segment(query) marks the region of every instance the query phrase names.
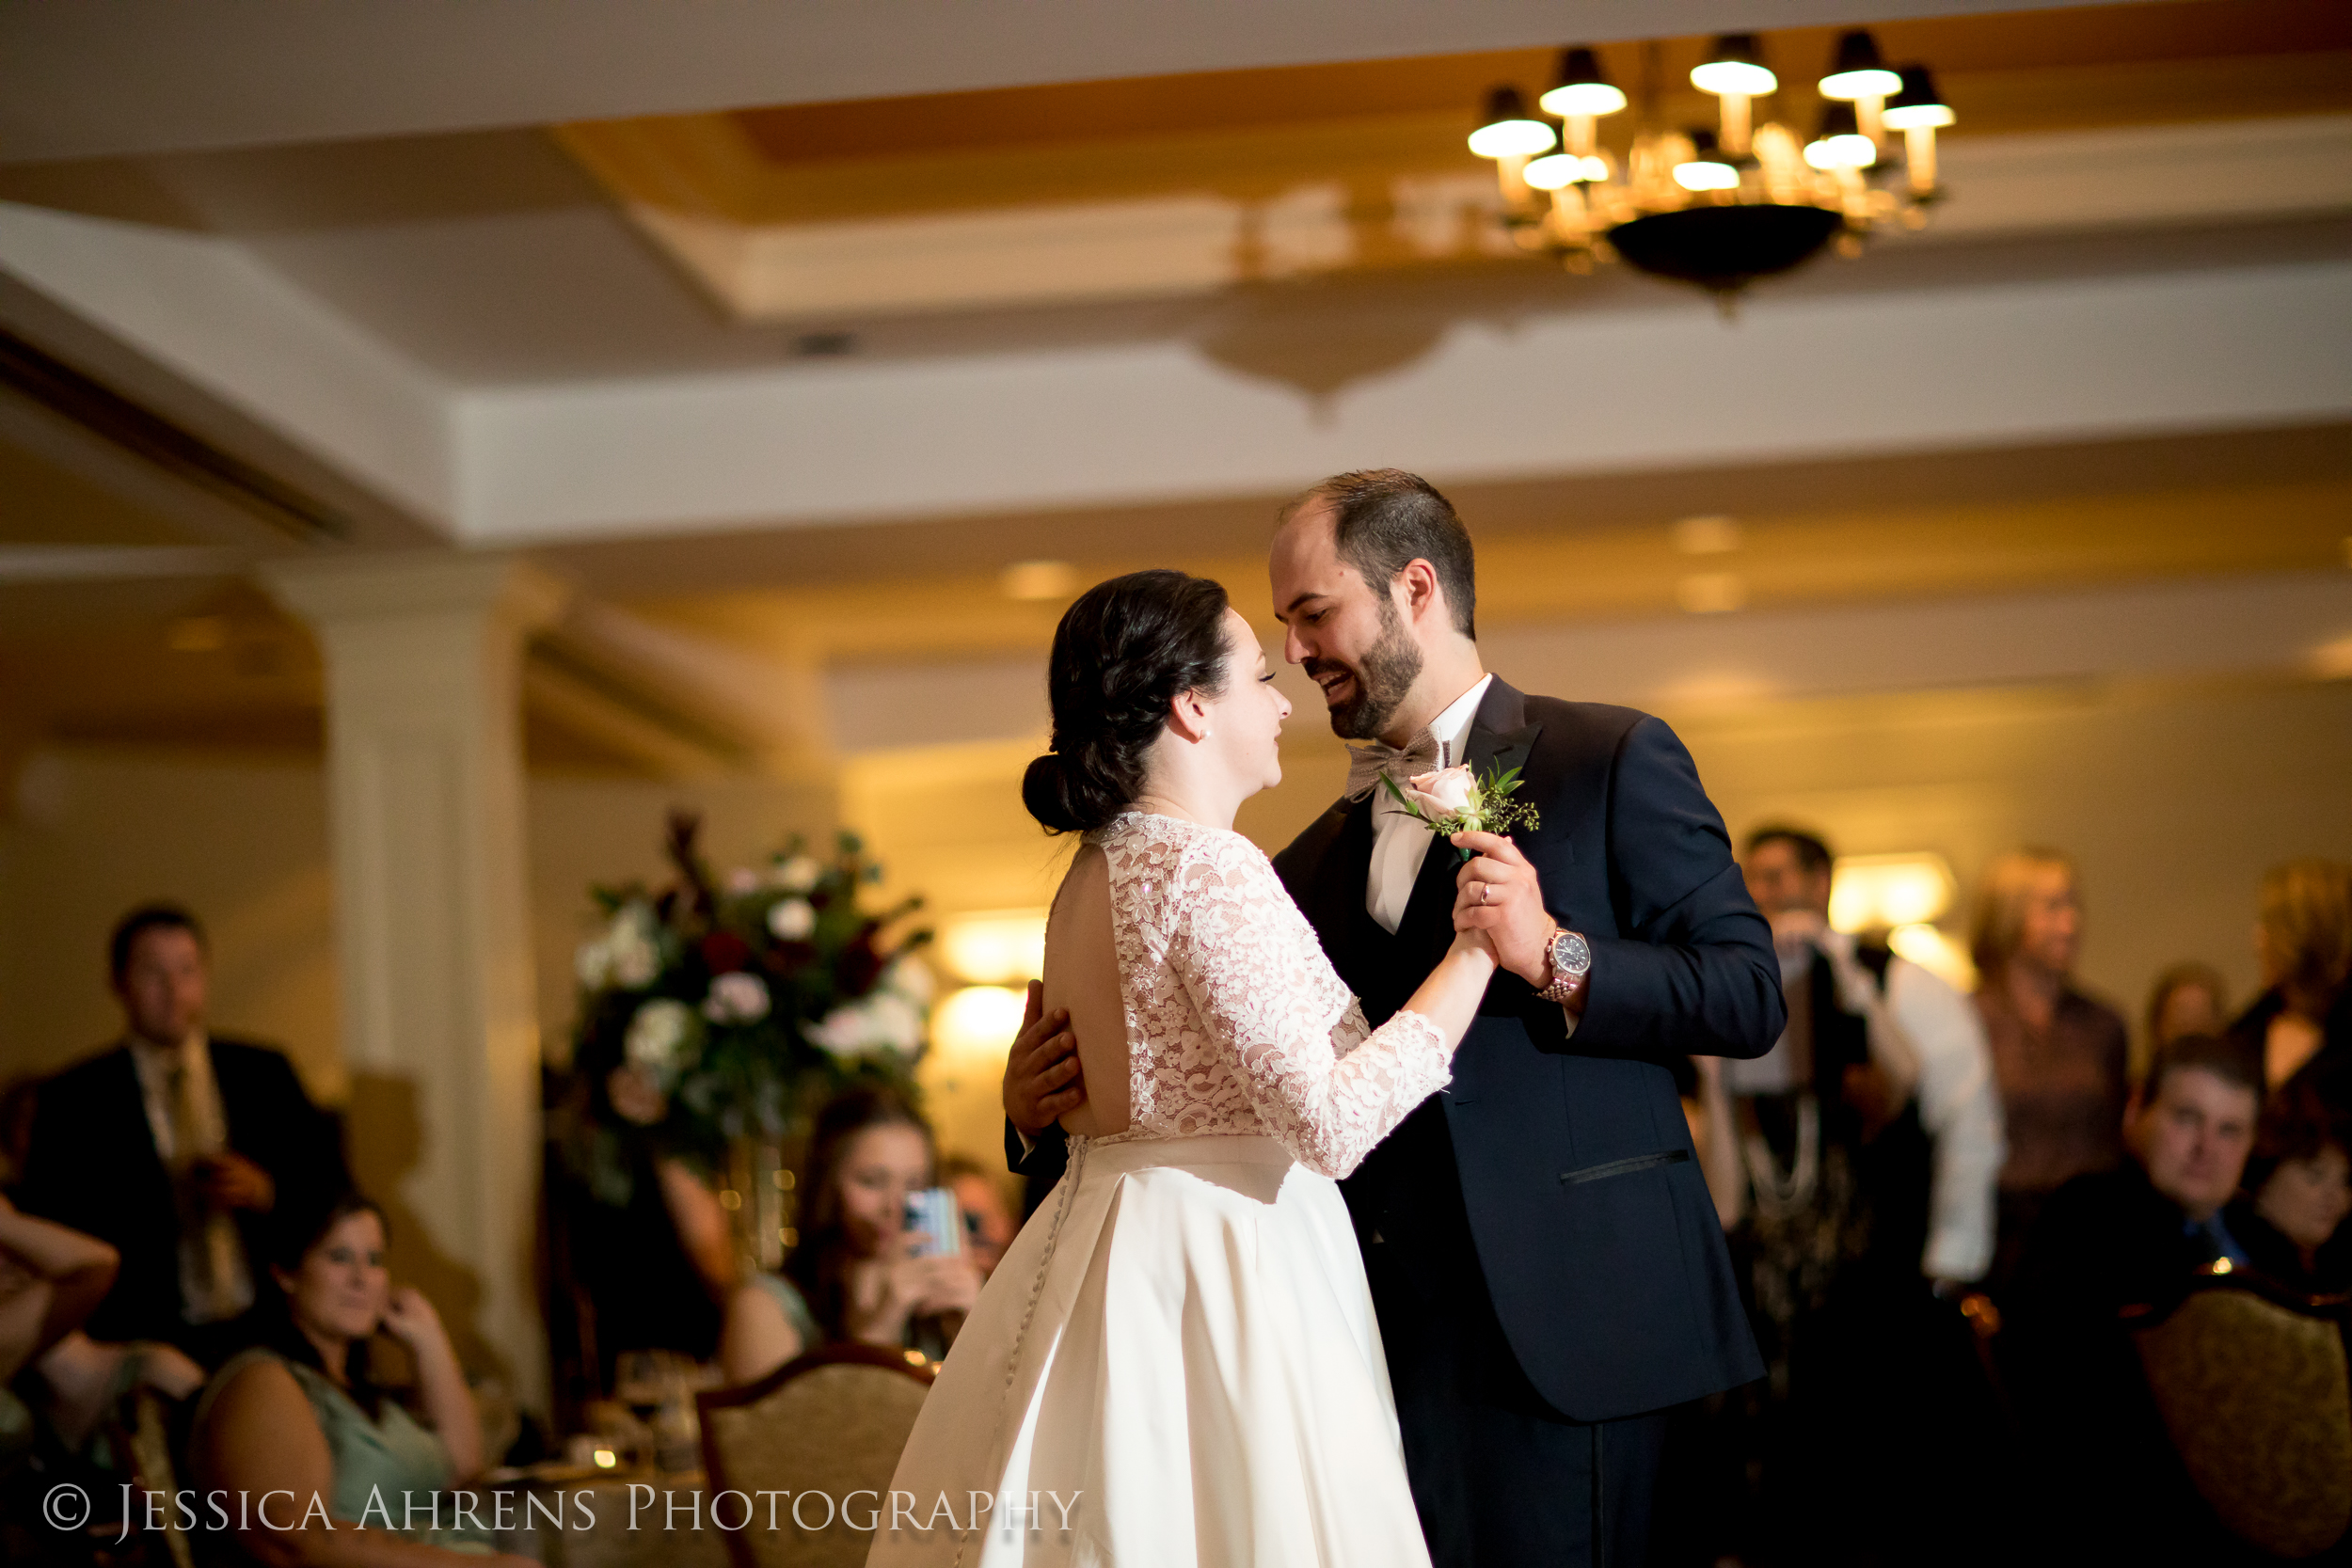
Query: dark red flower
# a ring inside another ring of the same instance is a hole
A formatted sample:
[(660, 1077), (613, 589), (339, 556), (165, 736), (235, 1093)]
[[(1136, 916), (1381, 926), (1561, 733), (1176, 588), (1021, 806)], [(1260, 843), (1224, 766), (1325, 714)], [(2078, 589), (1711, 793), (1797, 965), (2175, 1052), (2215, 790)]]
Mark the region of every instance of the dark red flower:
[(713, 975), (747, 969), (751, 966), (753, 951), (749, 943), (734, 934), (722, 931), (707, 935), (700, 944), (701, 955)]

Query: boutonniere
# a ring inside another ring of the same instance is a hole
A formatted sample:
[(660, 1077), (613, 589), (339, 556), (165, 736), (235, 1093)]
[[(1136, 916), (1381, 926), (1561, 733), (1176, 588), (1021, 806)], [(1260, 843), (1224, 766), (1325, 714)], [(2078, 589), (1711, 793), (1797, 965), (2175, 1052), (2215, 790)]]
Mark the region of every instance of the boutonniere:
[[(1519, 828), (1534, 829), (1540, 820), (1534, 805), (1510, 799), (1521, 784), (1519, 768), (1491, 771), (1481, 780), (1468, 765), (1456, 765), (1410, 778), (1403, 787), (1384, 772), (1381, 782), (1402, 807), (1441, 838), (1449, 839), (1457, 832), (1471, 832), (1506, 834)], [(1465, 863), (1472, 856), (1471, 850), (1457, 850)]]

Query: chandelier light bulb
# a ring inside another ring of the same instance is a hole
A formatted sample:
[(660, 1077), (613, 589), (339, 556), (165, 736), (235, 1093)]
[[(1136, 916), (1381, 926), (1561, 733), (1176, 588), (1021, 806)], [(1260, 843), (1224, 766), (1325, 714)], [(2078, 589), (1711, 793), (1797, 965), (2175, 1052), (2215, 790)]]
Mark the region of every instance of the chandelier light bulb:
[(1711, 47), (1708, 59), (1691, 71), (1691, 82), (1702, 90), (1717, 95), (1763, 96), (1775, 91), (1778, 78), (1762, 62), (1761, 45), (1754, 34), (1734, 34), (1718, 37)]
[(1818, 83), (1821, 97), (1835, 101), (1854, 102), (1868, 99), (1883, 99), (1902, 90), (1902, 77), (1883, 66), (1873, 36), (1865, 28), (1846, 31), (1838, 40), (1830, 72)]
[(1468, 138), (1470, 152), (1487, 158), (1523, 157), (1549, 150), (1557, 141), (1549, 124), (1529, 117), (1518, 88), (1506, 85), (1493, 87), (1488, 94), (1484, 123)]
[(1860, 133), (1853, 104), (1834, 102), (1824, 105), (1820, 128), (1816, 139), (1804, 148), (1805, 161), (1818, 170), (1832, 171), (1843, 168), (1859, 169), (1870, 167), (1878, 161), (1878, 148), (1872, 138)]
[(1558, 151), (1531, 160), (1522, 170), (1522, 178), (1531, 188), (1549, 192), (1558, 190), (1582, 180), (1583, 158), (1570, 153)]
[(1842, 168), (1867, 168), (1877, 162), (1877, 146), (1867, 137), (1853, 132), (1842, 135), (1820, 138), (1804, 147), (1804, 157), (1811, 166), (1825, 171)]
[(1923, 65), (1909, 65), (1899, 71), (1900, 91), (1888, 99), (1883, 111), (1883, 121), (1890, 130), (1909, 131), (1919, 128), (1932, 129), (1951, 126), (1955, 121), (1954, 112), (1942, 100), (1928, 68)]
[(1736, 168), (1725, 163), (1703, 159), (1677, 164), (1673, 170), (1673, 175), (1677, 183), (1685, 189), (1694, 192), (1737, 189), (1740, 183), (1740, 176)]
[(1599, 66), (1595, 51), (1588, 47), (1576, 47), (1563, 51), (1557, 74), (1557, 84), (1540, 97), (1538, 105), (1545, 111), (1564, 119), (1573, 116), (1603, 117), (1622, 110), (1629, 103), (1624, 91), (1608, 82)]

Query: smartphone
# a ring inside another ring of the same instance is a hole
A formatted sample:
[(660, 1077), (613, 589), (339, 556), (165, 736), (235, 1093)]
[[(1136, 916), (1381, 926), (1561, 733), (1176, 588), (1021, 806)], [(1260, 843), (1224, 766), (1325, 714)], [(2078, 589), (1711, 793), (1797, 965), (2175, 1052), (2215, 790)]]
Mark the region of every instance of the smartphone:
[(914, 1239), (909, 1255), (918, 1257), (952, 1256), (963, 1252), (963, 1225), (961, 1211), (952, 1188), (934, 1187), (911, 1194), (907, 1202), (906, 1227)]

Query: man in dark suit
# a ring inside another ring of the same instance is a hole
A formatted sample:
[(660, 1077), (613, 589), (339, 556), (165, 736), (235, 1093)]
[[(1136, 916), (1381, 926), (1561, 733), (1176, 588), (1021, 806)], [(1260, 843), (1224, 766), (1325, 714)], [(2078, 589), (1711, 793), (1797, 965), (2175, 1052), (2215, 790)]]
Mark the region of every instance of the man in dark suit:
[(338, 1191), (349, 1181), (336, 1125), (310, 1102), (286, 1058), (273, 1049), (211, 1037), (204, 1028), (210, 977), (202, 931), (192, 914), (157, 904), (135, 911), (119, 924), (110, 944), (112, 985), (126, 1020), (124, 1043), (63, 1071), (40, 1088), (20, 1197), (22, 1208), (110, 1242), (122, 1257), (117, 1283), (84, 1326), (95, 1338), (167, 1340), (212, 1366), (236, 1346), (258, 1291), (266, 1291), (262, 1227), (282, 1195)]
[[(1327, 481), (1287, 509), (1272, 552), (1275, 610), (1289, 629), (1284, 652), (1322, 688), (1336, 733), (1361, 740), (1347, 794), (1275, 860), (1278, 870), (1375, 1025), (1396, 1012), (1451, 942), (1457, 887), (1477, 883), (1503, 970), (1454, 1059), (1452, 1087), (1413, 1112), (1343, 1185), (1364, 1256), (1397, 1400), (1414, 1497), (1435, 1561), (1443, 1567), (1641, 1562), (1666, 1409), (1758, 1377), (1762, 1370), (1667, 1063), (1691, 1053), (1750, 1058), (1769, 1049), (1785, 1024), (1777, 959), (1688, 753), (1661, 721), (1627, 709), (1529, 696), (1485, 673), (1475, 642), (1470, 541), (1447, 501), (1422, 480), (1386, 469)], [(1470, 834), (1468, 864), (1396, 807), (1377, 776), (1422, 773), (1441, 762), (1522, 771), (1518, 795), (1540, 819), (1510, 839)], [(1008, 1117), (1027, 1131), (1074, 1091), (1058, 1020), (1025, 1030), (1007, 1072)]]
[(2260, 1064), (2234, 1045), (2212, 1037), (2185, 1036), (2159, 1046), (2125, 1113), (2126, 1162), (2114, 1169), (2077, 1176), (2052, 1195), (2027, 1239), (2017, 1275), (2005, 1297), (2004, 1354), (2032, 1479), (2022, 1560), (2229, 1563), (2245, 1557), (2200, 1497), (2164, 1428), (2130, 1337), (2127, 1315), (2169, 1309), (2201, 1273), (2235, 1272), (2249, 1260), (2223, 1217), (2251, 1150), (2264, 1091)]

